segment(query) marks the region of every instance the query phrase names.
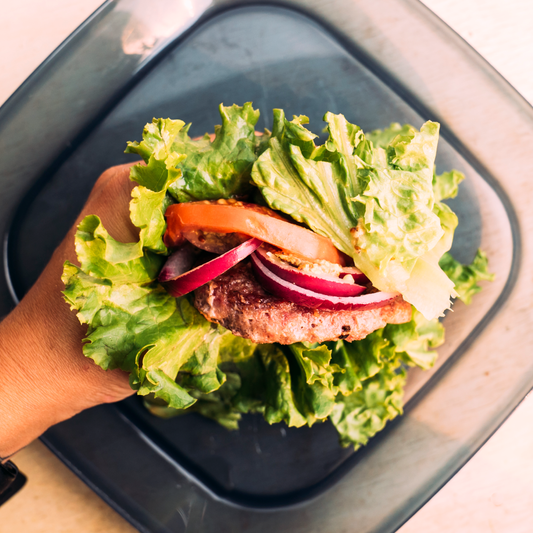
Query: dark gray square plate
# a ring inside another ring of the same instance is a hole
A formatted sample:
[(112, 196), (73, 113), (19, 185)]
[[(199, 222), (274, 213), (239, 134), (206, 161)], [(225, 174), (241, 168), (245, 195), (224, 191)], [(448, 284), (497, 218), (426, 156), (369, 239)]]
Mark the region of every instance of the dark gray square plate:
[(498, 279), (484, 290), (469, 308), (459, 303), (445, 321), (447, 336), (437, 367), (430, 372), (411, 372), (406, 393), (406, 413), (358, 453), (339, 447), (334, 429), (327, 423), (298, 429), (269, 425), (256, 416), (246, 416), (239, 432), (230, 432), (194, 414), (163, 422), (148, 415), (135, 397), (119, 405), (95, 408), (49, 430), (42, 440), (100, 495), (143, 532), (292, 531), (394, 531), (453, 475), (509, 414), (533, 384), (533, 361), (529, 356), (531, 321), (530, 245), (520, 240), (520, 231), (532, 225), (528, 201), (529, 146), (533, 138), (532, 109), (458, 37), (415, 0), (297, 1), (271, 4), (231, 1), (160, 0), (148, 3), (122, 0), (105, 4), (56, 51), (0, 110), (1, 198), (0, 230), (6, 237), (4, 255), (6, 278), (0, 285), (2, 313), (31, 286), (77, 214), (98, 175), (109, 166), (129, 160), (123, 153), (126, 141), (140, 138), (143, 125), (155, 115), (193, 121), (192, 134), (202, 134), (218, 122), (217, 105), (252, 101), (261, 111), (260, 127), (271, 125), (271, 108), (282, 107), (289, 114), (307, 114), (318, 131), (325, 111), (341, 112), (368, 131), (395, 121), (419, 125), (428, 118), (441, 121), (443, 134), (437, 164), (441, 171), (457, 167), (467, 175), (459, 197), (450, 203), (461, 219), (452, 253), (460, 260), (470, 261), (479, 245), (487, 252)]

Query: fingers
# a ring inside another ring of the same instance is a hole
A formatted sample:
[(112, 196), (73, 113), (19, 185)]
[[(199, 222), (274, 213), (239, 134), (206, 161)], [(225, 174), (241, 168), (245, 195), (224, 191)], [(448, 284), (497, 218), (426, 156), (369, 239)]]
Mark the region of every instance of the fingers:
[(129, 205), (131, 198), (131, 191), (137, 185), (129, 179), (130, 167), (139, 162), (134, 162), (123, 165), (112, 167), (102, 174), (96, 183), (90, 196), (81, 213), (76, 225), (80, 222), (83, 217), (92, 214), (98, 215), (104, 226), (114, 239), (123, 242), (132, 242), (138, 240), (138, 230), (131, 222), (129, 212)]
[(131, 198), (131, 192), (135, 185), (129, 178), (130, 167), (138, 163), (138, 161), (112, 167), (104, 172), (98, 179), (89, 197), (80, 214), (54, 255), (53, 261), (58, 262), (62, 265), (65, 260), (78, 264), (75, 251), (74, 237), (78, 226), (82, 219), (88, 215), (98, 215), (105, 228), (114, 239), (123, 242), (134, 242), (138, 240), (138, 230), (131, 222), (129, 212), (129, 205)]

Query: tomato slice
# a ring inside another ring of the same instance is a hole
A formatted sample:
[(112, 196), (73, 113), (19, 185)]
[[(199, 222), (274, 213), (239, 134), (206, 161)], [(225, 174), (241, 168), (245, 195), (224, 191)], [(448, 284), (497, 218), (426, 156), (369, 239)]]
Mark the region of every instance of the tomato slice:
[(330, 240), (307, 229), (287, 221), (278, 214), (266, 207), (230, 200), (217, 200), (174, 204), (168, 207), (166, 212), (167, 228), (164, 239), (167, 246), (172, 247), (179, 245), (183, 242), (183, 233), (198, 230), (216, 233), (239, 233), (255, 237), (296, 255), (313, 260), (324, 260), (334, 263), (345, 265), (344, 255), (336, 249)]

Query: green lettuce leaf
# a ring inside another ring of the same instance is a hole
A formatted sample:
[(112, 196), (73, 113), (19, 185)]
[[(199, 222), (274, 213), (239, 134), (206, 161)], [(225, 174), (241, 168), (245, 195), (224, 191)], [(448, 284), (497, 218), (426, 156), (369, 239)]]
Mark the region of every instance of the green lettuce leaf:
[(265, 420), (270, 424), (284, 421), (289, 426), (300, 427), (306, 423), (306, 419), (298, 409), (297, 402), (292, 386), (292, 381), (289, 363), (282, 350), (278, 347), (274, 345), (260, 345), (258, 349), (260, 353), (264, 368), (265, 383), (264, 400), (265, 405), (264, 414)]
[(355, 391), (360, 390), (362, 386), (362, 382), (377, 374), (388, 362), (394, 358), (395, 352), (394, 347), (388, 340), (383, 337), (383, 329), (373, 332), (364, 339), (350, 343), (343, 341), (337, 341), (333, 343), (329, 343), (333, 350), (332, 361), (338, 365), (344, 372), (335, 374), (335, 383), (342, 394), (347, 395)]
[[(212, 144), (207, 137), (200, 141), (189, 140), (187, 133), (189, 128), (182, 120), (156, 119), (145, 127), (141, 143), (128, 143), (127, 152), (139, 154), (146, 163), (132, 166), (130, 178), (139, 184), (133, 191), (130, 212), (132, 223), (140, 229), (138, 243), (118, 243), (107, 234), (97, 216), (86, 217), (79, 226), (76, 238), (76, 248), (82, 269), (69, 264), (65, 266), (64, 280), (66, 284), (65, 296), (73, 308), (79, 310), (79, 319), (89, 325), (84, 352), (104, 368), (123, 368), (131, 373), (131, 384), (141, 394), (154, 394), (178, 408), (190, 405), (195, 401), (186, 391), (196, 390), (206, 393), (216, 390), (225, 382), (226, 376), (218, 367), (219, 352), (227, 352), (235, 337), (221, 328), (214, 328), (185, 300), (174, 300), (155, 280), (164, 260), (159, 254), (168, 254), (162, 238), (166, 228), (164, 213), (173, 200), (168, 191), (172, 185), (175, 193), (185, 183), (200, 189), (206, 185), (202, 177), (214, 182), (222, 197), (233, 194), (248, 183), (246, 176), (261, 145), (253, 133), (258, 114), (248, 103), (243, 107), (220, 108), (223, 123)], [(218, 174), (210, 179), (209, 174), (216, 166)], [(244, 344), (240, 340), (236, 342), (241, 350)]]
[[(347, 382), (339, 381), (339, 392), (336, 397), (335, 405), (329, 417), (339, 433), (341, 445), (354, 445), (356, 449), (367, 443), (370, 438), (383, 429), (386, 423), (402, 413), (403, 393), (406, 378), (405, 365), (428, 369), (435, 363), (437, 355), (435, 349), (444, 342), (444, 328), (438, 320), (428, 320), (420, 313), (414, 310), (410, 323), (396, 325), (390, 324), (383, 329), (372, 333), (362, 340), (349, 343), (338, 341), (333, 351), (332, 361), (337, 361), (339, 365), (346, 369), (345, 374), (335, 376)], [(342, 360), (349, 362), (343, 365)]]
[(464, 174), (456, 170), (451, 170), (440, 175), (434, 174), (433, 179), (433, 186), (435, 201), (439, 202), (444, 199), (455, 198), (458, 193), (458, 186), (465, 178)]
[(203, 343), (208, 343), (214, 335), (212, 326), (184, 299), (177, 300), (169, 295), (159, 284), (152, 282), (147, 284), (125, 283), (114, 284), (112, 280), (97, 278), (87, 274), (72, 264), (67, 264), (64, 271), (65, 297), (73, 309), (77, 309), (80, 322), (88, 324), (83, 353), (105, 369), (120, 368), (130, 373), (130, 384), (142, 395), (152, 393), (162, 398), (175, 408), (182, 408), (194, 402), (183, 387), (175, 382), (179, 370), (190, 357), (202, 358)]
[(334, 383), (334, 374), (344, 371), (338, 366), (331, 363), (332, 351), (325, 345), (306, 343), (294, 343), (287, 348), (291, 352), (288, 355), (289, 365), (292, 361), (293, 389), (298, 410), (305, 418), (308, 425), (313, 425), (316, 421), (325, 419), (331, 412), (334, 406), (337, 389)]
[(79, 225), (75, 239), (75, 246), (78, 259), (85, 272), (99, 278), (113, 279), (120, 282), (146, 283), (152, 281), (157, 275), (162, 266), (162, 261), (160, 257), (149, 252), (144, 253), (141, 240), (137, 243), (121, 243), (112, 238), (105, 229), (97, 216), (91, 215), (84, 218)]
[(314, 344), (305, 342), (293, 343), (289, 348), (305, 376), (305, 380), (307, 384), (312, 384), (316, 382), (320, 382), (327, 387), (333, 387), (333, 373), (344, 372), (339, 366), (331, 363), (332, 351), (324, 344)]
[(331, 421), (339, 433), (340, 441), (343, 446), (353, 445), (356, 449), (363, 445), (367, 444), (368, 440), (384, 428), (388, 421), (403, 413), (403, 388), (405, 384), (405, 371), (396, 364), (387, 364), (374, 376), (365, 381), (361, 389), (347, 396), (339, 394), (330, 417)]
[(493, 281), (495, 277), (494, 274), (489, 272), (488, 267), (488, 260), (486, 254), (480, 250), (478, 250), (474, 259), (470, 265), (463, 265), (457, 261), (448, 253), (444, 254), (440, 261), (440, 265), (446, 274), (454, 283), (458, 298), (468, 305), (472, 300), (472, 296), (482, 290), (478, 282), (482, 280)]
[(432, 183), (433, 160), (436, 152), (438, 125), (431, 124), (423, 126), (421, 132), (415, 132), (410, 136), (396, 136), (387, 155), (388, 163), (386, 167), (381, 167), (381, 157), (375, 157), (376, 164), (374, 168), (367, 170), (368, 184), (363, 193), (357, 196), (354, 200), (365, 205), (364, 217), (356, 231), (356, 245), (362, 249), (372, 263), (386, 274), (391, 262), (406, 271), (407, 277), (414, 265), (413, 261), (434, 247), (443, 234), (439, 219), (433, 211), (434, 201)]
[(160, 191), (153, 191), (145, 187), (137, 186), (132, 190), (132, 199), (130, 203), (130, 216), (133, 224), (140, 229), (140, 242), (142, 242), (143, 248), (151, 250), (157, 253), (167, 254), (167, 248), (163, 242), (162, 238), (166, 230), (166, 222), (164, 217), (167, 207), (173, 203), (166, 191), (167, 187)]
[(366, 134), (367, 140), (372, 142), (374, 146), (385, 148), (399, 135), (404, 136), (409, 134), (411, 126), (407, 124), (402, 125), (398, 123), (391, 123), (389, 127), (382, 130), (378, 129)]
[[(355, 263), (380, 290), (400, 293), (430, 320), (440, 315), (450, 306), (450, 296), (454, 295), (452, 283), (438, 265), (439, 258), (450, 246), (454, 225), (451, 210), (435, 201), (434, 181), (434, 162), (440, 125), (428, 121), (419, 131), (410, 126), (394, 126), (388, 131), (373, 135), (378, 142), (387, 142), (386, 147), (374, 146), (357, 126), (349, 123), (344, 116), (327, 113), (324, 118), (328, 125), (329, 138), (323, 146), (315, 147), (313, 134), (303, 126), (307, 121), (306, 117), (297, 117), (288, 122), (281, 110), (275, 110), (273, 130), (268, 149), (259, 157), (252, 171), (252, 178), (271, 207), (281, 211), (332, 240), (336, 247), (352, 257)], [(449, 192), (448, 182), (456, 183), (457, 178), (435, 178), (440, 188)]]
[(236, 393), (241, 387), (241, 379), (239, 375), (228, 371), (224, 384), (218, 389), (209, 393), (202, 393), (198, 391), (192, 391), (191, 394), (195, 397), (196, 402), (190, 406), (182, 409), (170, 407), (167, 402), (151, 395), (146, 396), (143, 403), (148, 410), (153, 414), (161, 418), (170, 418), (188, 413), (195, 412), (200, 414), (215, 421), (229, 430), (237, 430), (242, 417), (241, 413), (235, 409), (232, 400)]
[(130, 171), (130, 179), (139, 185), (132, 190), (132, 199), (130, 203), (130, 217), (134, 225), (140, 229), (140, 238), (138, 246), (163, 254), (169, 253), (162, 239), (166, 228), (164, 214), (168, 206), (174, 201), (167, 193), (168, 187), (182, 175), (181, 169), (177, 168), (178, 164), (184, 160), (186, 156), (173, 151), (173, 141), (185, 125), (184, 121), (167, 119), (154, 119), (152, 123), (147, 124), (143, 131), (143, 142), (129, 142), (126, 152), (139, 154), (144, 160), (146, 164), (138, 164), (133, 166)]
[(146, 188), (156, 192), (162, 191), (182, 173), (176, 166), (186, 158), (183, 154), (176, 152), (173, 148), (173, 144), (180, 131), (184, 129), (185, 124), (182, 120), (160, 119), (153, 119), (153, 122), (146, 125), (143, 131), (143, 142), (129, 142), (125, 152), (137, 154), (143, 158), (145, 165), (136, 165), (132, 167), (130, 176), (133, 181)]
[(218, 106), (223, 124), (215, 128), (215, 137), (212, 143), (208, 134), (199, 140), (192, 140), (188, 134), (190, 124), (186, 125), (181, 121), (154, 119), (153, 123), (146, 126), (142, 143), (130, 142), (126, 152), (139, 154), (146, 163), (145, 167), (138, 166), (131, 177), (141, 185), (156, 191), (161, 191), (167, 182), (169, 193), (179, 202), (237, 197), (250, 193), (250, 171), (256, 159), (256, 151), (261, 150), (263, 145), (255, 137), (255, 125), (259, 117), (259, 111), (253, 109), (250, 102), (241, 107), (236, 105), (230, 107)]
[[(351, 236), (349, 230), (357, 224), (358, 215), (348, 196), (358, 194), (359, 187), (353, 183), (347, 168), (321, 160), (307, 159), (303, 153), (312, 154), (314, 150), (313, 134), (301, 125), (307, 121), (304, 117), (297, 117), (291, 123), (286, 119), (282, 110), (274, 110), (274, 128), (269, 143), (269, 147), (258, 159), (252, 170), (252, 178), (270, 207), (284, 212), (296, 220), (305, 224), (318, 233), (330, 238), (337, 248), (349, 254), (353, 249)], [(355, 137), (353, 133), (345, 132), (346, 137)]]
[(396, 355), (405, 363), (410, 366), (417, 366), (425, 370), (429, 369), (435, 364), (437, 357), (437, 353), (434, 349), (443, 344), (444, 340), (444, 326), (437, 320), (428, 320), (414, 308), (412, 318), (410, 322), (403, 324), (388, 324), (384, 329), (383, 335), (395, 348)]

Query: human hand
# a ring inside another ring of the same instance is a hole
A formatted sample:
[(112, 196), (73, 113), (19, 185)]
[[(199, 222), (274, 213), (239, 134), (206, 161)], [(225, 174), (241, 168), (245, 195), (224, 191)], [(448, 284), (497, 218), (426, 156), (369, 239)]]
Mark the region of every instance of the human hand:
[(96, 183), (78, 219), (58, 248), (36, 283), (11, 314), (0, 323), (0, 457), (8, 456), (29, 443), (54, 424), (67, 419), (85, 409), (99, 404), (118, 401), (133, 393), (129, 385), (127, 374), (119, 370), (104, 371), (82, 353), (82, 340), (85, 336), (85, 326), (81, 325), (62, 297), (61, 275), (65, 259), (77, 264), (74, 244), (74, 236), (78, 223), (88, 214), (99, 215), (112, 237), (123, 242), (138, 241), (138, 231), (131, 223), (129, 216), (129, 203), (134, 183), (129, 180), (129, 170), (133, 163), (110, 168), (102, 174)]

